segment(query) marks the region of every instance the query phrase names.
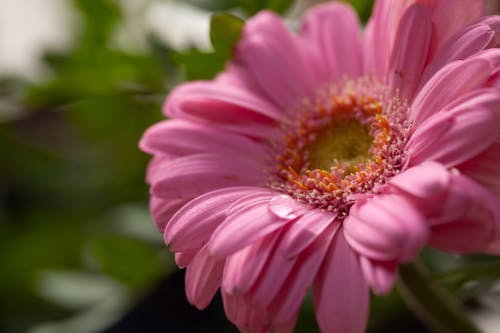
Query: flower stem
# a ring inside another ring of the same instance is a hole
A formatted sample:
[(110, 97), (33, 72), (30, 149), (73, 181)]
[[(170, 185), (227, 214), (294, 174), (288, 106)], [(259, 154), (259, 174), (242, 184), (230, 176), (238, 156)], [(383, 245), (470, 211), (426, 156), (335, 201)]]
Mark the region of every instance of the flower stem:
[(403, 298), (410, 309), (435, 333), (481, 333), (478, 329), (467, 317), (458, 301), (452, 294), (445, 290), (430, 278), (430, 274), (422, 264), (418, 263), (401, 265), (399, 271), (399, 280), (398, 287)]

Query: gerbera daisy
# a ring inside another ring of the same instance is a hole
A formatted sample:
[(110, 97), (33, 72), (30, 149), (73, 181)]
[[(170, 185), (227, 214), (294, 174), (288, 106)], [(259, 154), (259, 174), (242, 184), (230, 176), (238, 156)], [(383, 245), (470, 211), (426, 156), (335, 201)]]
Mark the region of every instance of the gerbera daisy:
[(500, 253), (500, 48), (500, 17), (482, 17), (484, 2), (472, 0), (378, 0), (364, 32), (353, 9), (344, 3), (332, 2), (314, 7), (306, 13), (297, 35), (290, 32), (278, 16), (266, 10), (247, 21), (226, 70), (213, 80), (187, 83), (175, 88), (164, 105), (164, 112), (170, 119), (148, 128), (139, 146), (154, 156), (146, 177), (151, 185), (151, 211), (180, 267), (186, 267), (186, 291), (189, 301), (202, 310), (220, 288), (227, 316), (242, 332), (291, 332), (306, 292), (312, 287), (317, 320), (322, 332), (364, 332), (369, 309), (369, 288), (381, 295), (393, 287), (399, 262), (412, 262), (426, 244), (456, 253)]

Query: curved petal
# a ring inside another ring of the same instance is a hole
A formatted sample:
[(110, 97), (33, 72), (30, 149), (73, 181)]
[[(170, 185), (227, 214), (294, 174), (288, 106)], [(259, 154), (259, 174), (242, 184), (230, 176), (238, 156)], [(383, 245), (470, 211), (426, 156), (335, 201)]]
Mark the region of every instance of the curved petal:
[(457, 0), (453, 1), (445, 0), (419, 0), (420, 2), (425, 3), (430, 7), (432, 14), (432, 20), (434, 24), (434, 38), (433, 46), (434, 50), (438, 49), (444, 42), (459, 30), (472, 23), (481, 17), (485, 15), (485, 1), (479, 0)]
[(191, 198), (220, 188), (238, 186), (250, 186), (265, 183), (265, 177), (261, 172), (261, 166), (255, 161), (247, 158), (238, 160), (231, 160), (229, 156), (214, 154), (194, 154), (171, 160), (167, 160), (160, 166), (158, 166), (151, 178), (152, 182), (151, 192), (156, 196), (167, 199)]
[(150, 210), (156, 225), (159, 231), (163, 233), (167, 225), (171, 218), (180, 208), (186, 204), (188, 200), (183, 199), (167, 200), (160, 198), (156, 197), (152, 195), (150, 199), (150, 205), (149, 203)]
[(224, 261), (218, 261), (209, 256), (206, 248), (203, 248), (193, 259), (187, 268), (185, 278), (185, 285), (186, 295), (190, 303), (194, 305), (201, 310), (208, 306), (218, 289), (220, 285), (224, 265)]
[(438, 72), (424, 85), (415, 98), (411, 106), (410, 120), (414, 121), (414, 128), (418, 128), (420, 124), (432, 115), (441, 110), (444, 106), (465, 94), (484, 85), (491, 73), (492, 69), (488, 61), (481, 59), (471, 59), (463, 61), (456, 61), (444, 67)]
[(308, 63), (299, 39), (290, 33), (279, 16), (268, 11), (262, 11), (246, 23), (240, 40), (236, 48), (235, 58), (234, 62), (241, 65), (260, 87), (270, 100), (281, 109), (287, 109), (300, 101), (316, 89), (317, 85), (312, 74), (304, 69), (309, 67)]
[(418, 128), (414, 132), (408, 142), (407, 147), (410, 165), (416, 165), (424, 161), (431, 160), (437, 161), (448, 167), (454, 167), (476, 156), (493, 144), (500, 129), (499, 113), (497, 109), (500, 104), (500, 93), (489, 92), (470, 98), (460, 99), (458, 105), (453, 105), (449, 111), (444, 110), (432, 116)]
[(452, 61), (465, 59), (487, 48), (494, 47), (500, 42), (500, 17), (496, 16), (493, 16), (483, 19), (476, 23), (465, 28), (451, 37), (437, 50), (434, 58), (426, 68), (421, 81), (423, 85), (426, 82), (441, 68)]
[(359, 260), (363, 275), (368, 284), (377, 295), (383, 295), (389, 293), (393, 286), (396, 280), (398, 263), (395, 261), (376, 261), (363, 256), (360, 256)]
[[(337, 214), (317, 209), (311, 209), (302, 216), (292, 223), (283, 238), (281, 247), (280, 248), (285, 256), (290, 259), (298, 255), (314, 242), (324, 231), (327, 227), (333, 224)], [(337, 228), (339, 225), (335, 223), (335, 228)], [(336, 229), (333, 232), (334, 233)]]
[(369, 75), (374, 75), (384, 81), (388, 69), (390, 54), (400, 19), (407, 7), (412, 4), (415, 0), (380, 0), (375, 2), (371, 17), (367, 24), (365, 31), (365, 73)]
[(443, 250), (462, 253), (481, 252), (496, 254), (500, 254), (500, 200), (492, 193), (486, 190), (473, 181), (462, 175), (458, 174), (452, 174), (452, 176), (447, 197), (441, 203), (443, 213), (439, 217), (434, 219), (431, 233), (430, 244)]
[(359, 263), (354, 253), (347, 243), (342, 232), (338, 232), (327, 254), (320, 270), (314, 283), (314, 302), (316, 310), (316, 317), (322, 332), (364, 333), (368, 319), (369, 297), (369, 292), (368, 287), (363, 278)]
[(201, 249), (197, 249), (195, 250), (183, 252), (176, 252), (174, 257), (176, 263), (179, 268), (184, 268), (188, 266), (192, 261), (196, 255)]
[(239, 156), (238, 155), (250, 156), (255, 159), (261, 159), (265, 158), (265, 149), (262, 145), (247, 137), (229, 132), (213, 126), (176, 119), (161, 121), (147, 129), (142, 138), (139, 145), (142, 150), (150, 154), (164, 154), (173, 157), (179, 157), (199, 153), (216, 153)]
[(450, 173), (445, 167), (438, 163), (430, 161), (428, 161), (410, 168), (395, 176), (389, 181), (389, 185), (397, 188), (415, 197), (423, 199), (434, 199), (443, 193), (447, 189), (450, 179)]
[(236, 325), (241, 332), (246, 333), (267, 333), (272, 330), (272, 325), (270, 317), (267, 312), (267, 311), (253, 307), (249, 304), (239, 295), (232, 295), (222, 291), (222, 297), (224, 305), (224, 309), (227, 317), (231, 321)]
[(426, 61), (431, 39), (432, 25), (429, 12), (425, 6), (416, 4), (409, 7), (404, 13), (399, 24), (395, 38), (395, 43), (396, 47), (392, 49), (389, 65), (388, 78), (388, 82), (392, 89), (399, 92), (399, 96), (410, 101), (418, 85)]
[(282, 285), (280, 290), (270, 305), (269, 308), (273, 316), (274, 323), (285, 323), (293, 320), (299, 312), (302, 303), (307, 291), (313, 282), (335, 235), (340, 226), (339, 222), (332, 224), (320, 235), (319, 235), (311, 245), (301, 253), (286, 280)]
[(234, 86), (213, 81), (197, 81), (183, 84), (175, 88), (170, 94), (163, 107), (164, 114), (170, 117), (214, 124), (232, 131), (256, 137), (269, 137), (273, 132), (272, 130), (277, 121), (283, 120), (283, 113), (270, 103), (266, 99)]
[(222, 284), (222, 290), (230, 294), (246, 294), (254, 284), (261, 273), (267, 262), (275, 249), (276, 242), (280, 235), (279, 231), (270, 234), (250, 245), (228, 257), (224, 270), (224, 274)]
[(409, 200), (400, 195), (395, 194), (377, 195), (364, 201), (358, 202), (351, 208), (349, 216), (345, 220), (343, 225), (345, 236), (351, 247), (362, 255), (376, 260), (387, 261), (395, 260), (406, 261), (413, 260), (418, 253), (424, 246), (428, 236), (428, 227), (425, 219)]
[(176, 252), (182, 252), (189, 251), (201, 248), (209, 239), (214, 231), (225, 219), (227, 210), (232, 203), (240, 199), (242, 195), (261, 190), (259, 188), (247, 187), (232, 187), (209, 192), (194, 199), (181, 208), (173, 217), (165, 229), (164, 234), (165, 242), (171, 245), (172, 250)]
[(215, 258), (224, 258), (240, 250), (267, 235), (283, 227), (288, 222), (296, 218), (295, 214), (281, 217), (272, 212), (269, 208), (269, 204), (272, 198), (276, 195), (268, 192), (264, 192), (259, 196), (240, 199), (239, 203), (232, 206), (225, 220), (214, 232), (209, 242), (209, 250)]
[(500, 157), (500, 137), (497, 137), (496, 141), (486, 150), (472, 159), (456, 167), (461, 171), (461, 172), (477, 181), (496, 194), (499, 199), (500, 197), (500, 179), (499, 175)]
[(331, 2), (312, 7), (304, 16), (300, 31), (305, 41), (311, 44), (311, 47), (315, 48), (320, 56), (323, 71), (328, 73), (327, 78), (330, 82), (338, 82), (344, 75), (350, 78), (355, 78), (363, 75), (362, 60), (362, 47), (360, 35), (360, 24), (355, 12), (349, 5), (338, 2)]

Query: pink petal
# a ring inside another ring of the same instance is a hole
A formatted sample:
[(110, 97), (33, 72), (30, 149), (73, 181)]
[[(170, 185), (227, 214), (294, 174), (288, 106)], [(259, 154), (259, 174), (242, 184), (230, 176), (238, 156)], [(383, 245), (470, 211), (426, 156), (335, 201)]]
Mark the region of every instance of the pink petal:
[(249, 92), (230, 85), (219, 83), (214, 81), (206, 82), (199, 81), (184, 84), (177, 87), (171, 92), (163, 108), (164, 114), (172, 118), (178, 118), (203, 123), (214, 124), (231, 131), (259, 138), (267, 138), (274, 135), (275, 121), (283, 119), (283, 113), (269, 103), (262, 97), (254, 95)]
[(208, 305), (219, 288), (224, 265), (224, 261), (218, 261), (211, 258), (204, 247), (194, 258), (187, 268), (185, 277), (186, 293), (189, 302), (194, 305), (200, 310), (204, 309)]
[(164, 233), (166, 243), (171, 245), (173, 251), (182, 252), (198, 249), (202, 247), (208, 240), (211, 236), (214, 230), (222, 223), (226, 216), (226, 211), (229, 206), (243, 195), (261, 190), (257, 188), (247, 187), (234, 187), (213, 191), (200, 196), (191, 201), (184, 206), (173, 216)]
[(340, 223), (333, 224), (320, 236), (316, 240), (313, 244), (301, 253), (286, 281), (282, 285), (281, 289), (273, 301), (270, 305), (270, 310), (273, 314), (273, 319), (274, 323), (285, 323), (293, 320), (299, 312), (302, 303), (307, 291), (313, 282), (320, 267), (335, 235)]
[(242, 198), (241, 203), (233, 206), (230, 210), (226, 219), (214, 232), (209, 242), (209, 251), (217, 258), (224, 258), (253, 243), (259, 239), (272, 232), (283, 227), (288, 222), (294, 218), (295, 214), (285, 217), (279, 217), (269, 209), (269, 205), (271, 198), (275, 196), (267, 192), (263, 192), (260, 197)]
[(309, 67), (300, 40), (292, 35), (279, 17), (271, 12), (264, 11), (251, 18), (246, 24), (241, 39), (236, 47), (235, 62), (247, 70), (247, 75), (251, 76), (259, 85), (268, 98), (282, 109), (286, 109), (301, 101), (301, 99), (308, 96), (318, 86), (310, 72), (303, 69)]
[(362, 47), (360, 35), (360, 24), (355, 12), (349, 5), (338, 2), (329, 2), (312, 8), (304, 16), (300, 30), (302, 35), (306, 41), (310, 43), (312, 48), (316, 49), (320, 57), (323, 71), (328, 73), (327, 78), (330, 82), (337, 82), (345, 75), (351, 78), (359, 77), (362, 73)]
[(246, 333), (269, 333), (272, 327), (271, 320), (267, 312), (267, 311), (250, 306), (241, 296), (231, 295), (225, 292), (222, 292), (222, 296), (224, 304), (224, 309), (228, 319), (236, 325), (241, 332)]
[(175, 253), (175, 262), (179, 268), (184, 268), (188, 266), (192, 261), (196, 255), (201, 250), (199, 249), (195, 249), (197, 250), (183, 252), (179, 252)]
[(476, 183), (466, 177), (459, 174), (453, 174), (446, 199), (441, 203), (442, 209), (442, 215), (434, 219), (430, 241), (430, 245), (449, 251), (463, 253), (480, 252), (484, 252), (496, 254), (500, 253), (500, 247), (498, 247), (500, 238), (500, 200)]
[(410, 201), (399, 195), (393, 194), (375, 196), (365, 201), (358, 201), (351, 209), (343, 224), (345, 236), (351, 247), (364, 256), (383, 261), (397, 260), (406, 261), (413, 260), (418, 253), (424, 246), (428, 236), (428, 228), (425, 219)]
[(395, 37), (395, 45), (398, 45), (392, 51), (389, 64), (388, 82), (394, 91), (399, 91), (399, 95), (403, 98), (411, 100), (419, 82), (426, 60), (431, 38), (432, 26), (429, 13), (426, 7), (417, 4), (411, 6), (404, 12)]
[(494, 109), (500, 102), (500, 95), (492, 93), (481, 95), (471, 100), (467, 100), (448, 111), (442, 111), (430, 117), (423, 125), (416, 129), (407, 144), (408, 155), (410, 159), (410, 165), (416, 165), (429, 160), (437, 161), (448, 167), (454, 167), (477, 155), (488, 148), (493, 143), (500, 128), (499, 118)]
[(365, 31), (365, 70), (366, 74), (372, 74), (382, 80), (385, 79), (388, 68), (390, 55), (399, 22), (406, 8), (411, 5), (414, 1), (410, 0), (380, 0), (375, 2), (371, 17), (367, 24)]
[(338, 232), (327, 254), (322, 266), (314, 283), (314, 300), (317, 320), (322, 331), (323, 332), (364, 333), (368, 318), (369, 296), (368, 287), (364, 281), (360, 267), (354, 252), (350, 248), (341, 232)]
[(257, 159), (261, 159), (265, 154), (264, 146), (244, 136), (231, 133), (216, 127), (177, 119), (161, 121), (149, 128), (144, 134), (140, 143), (140, 148), (144, 151), (151, 154), (164, 154), (177, 157), (199, 153), (216, 153), (239, 156), (241, 155), (252, 156)]
[(383, 295), (389, 293), (393, 286), (395, 282), (397, 274), (397, 269), (398, 263), (395, 261), (377, 261), (367, 258), (363, 256), (360, 256), (359, 260), (364, 277), (369, 285), (377, 295)]
[[(500, 31), (491, 30), (495, 21), (500, 21), (500, 18), (493, 16), (493, 17), (483, 20), (464, 29), (458, 32), (451, 37), (438, 49), (432, 62), (427, 67), (422, 77), (422, 83), (426, 82), (441, 68), (452, 61), (465, 59), (475, 54), (480, 51), (496, 45), (500, 39)], [(500, 30), (500, 27), (496, 28)]]
[(439, 111), (447, 104), (467, 93), (482, 86), (487, 80), (491, 72), (491, 67), (488, 62), (482, 59), (472, 59), (464, 61), (456, 61), (444, 67), (431, 78), (418, 93), (411, 106), (410, 120), (414, 121), (415, 128), (417, 128), (423, 121)]
[[(293, 259), (288, 259), (280, 253), (276, 245), (268, 259), (265, 266), (262, 270), (260, 275), (256, 281), (255, 284), (247, 296), (251, 304), (255, 305), (261, 308), (265, 308), (269, 307), (271, 303), (281, 289), (286, 287), (284, 285), (288, 277), (291, 273), (298, 259), (297, 257)], [(279, 247), (280, 240), (277, 241)], [(294, 315), (297, 313), (293, 312), (291, 313)]]
[[(285, 256), (290, 259), (298, 255), (314, 242), (327, 227), (333, 224), (337, 214), (317, 209), (312, 209), (308, 211), (301, 217), (292, 223), (283, 238), (281, 248)], [(335, 228), (340, 225), (335, 224)]]
[(151, 195), (150, 204), (150, 210), (157, 227), (160, 232), (163, 233), (167, 224), (170, 220), (173, 215), (183, 206), (187, 203), (187, 200), (181, 199), (172, 200), (168, 200), (162, 199)]
[(224, 275), (221, 289), (230, 294), (243, 294), (249, 291), (252, 286), (253, 286), (269, 258), (275, 249), (276, 242), (280, 235), (278, 231), (267, 236), (251, 245), (246, 247), (232, 255), (227, 259), (224, 271)]
[(498, 178), (500, 161), (500, 138), (497, 138), (494, 144), (493, 144), (483, 152), (472, 159), (462, 164), (457, 167), (461, 172), (477, 181), (496, 194), (500, 199), (500, 176)]
[(452, 1), (446, 0), (433, 0), (429, 1), (425, 0), (421, 0), (423, 3), (428, 2), (432, 13), (432, 20), (434, 24), (434, 49), (438, 49), (445, 41), (462, 28), (475, 21), (482, 16), (484, 16), (485, 10), (485, 2), (476, 0), (456, 0)]
[(156, 196), (168, 199), (191, 198), (204, 193), (217, 189), (227, 187), (261, 184), (265, 182), (265, 177), (261, 172), (262, 168), (257, 161), (246, 159), (232, 160), (228, 156), (216, 154), (207, 154), (190, 155), (165, 162), (163, 165), (159, 166), (152, 176), (152, 186), (151, 191)]
[(450, 175), (447, 169), (438, 163), (429, 161), (408, 169), (392, 178), (389, 183), (390, 185), (398, 188), (414, 196), (421, 198), (435, 198), (440, 195), (446, 190), (450, 180)]

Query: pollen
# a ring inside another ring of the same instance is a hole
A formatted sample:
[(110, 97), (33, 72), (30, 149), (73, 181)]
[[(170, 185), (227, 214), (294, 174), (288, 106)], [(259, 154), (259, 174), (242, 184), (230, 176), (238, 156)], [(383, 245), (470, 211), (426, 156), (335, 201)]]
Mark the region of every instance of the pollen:
[(271, 142), (275, 155), (269, 183), (270, 187), (290, 195), (296, 199), (317, 208), (338, 212), (341, 216), (346, 214), (359, 195), (374, 193), (389, 179), (402, 169), (405, 158), (405, 147), (409, 127), (407, 122), (408, 106), (387, 88), (372, 79), (363, 78), (356, 81), (349, 81), (338, 87), (330, 87), (321, 93), (313, 100), (306, 100), (298, 107), (290, 112), (289, 122), (281, 128), (277, 141)]

